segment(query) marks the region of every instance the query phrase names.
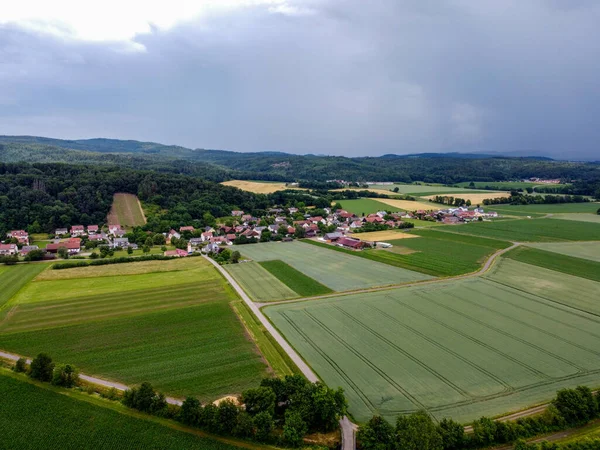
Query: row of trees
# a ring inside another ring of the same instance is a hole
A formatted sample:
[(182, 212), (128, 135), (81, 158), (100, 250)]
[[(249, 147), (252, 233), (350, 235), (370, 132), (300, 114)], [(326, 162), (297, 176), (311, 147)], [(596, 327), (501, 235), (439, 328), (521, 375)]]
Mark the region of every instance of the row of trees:
[(50, 382), (54, 385), (69, 388), (76, 386), (79, 381), (79, 372), (75, 366), (67, 364), (56, 366), (51, 357), (44, 353), (40, 353), (32, 360), (29, 367), (25, 358), (18, 359), (13, 368), (14, 372), (25, 373), (32, 378), (44, 382)]
[[(312, 432), (328, 432), (336, 429), (339, 420), (346, 412), (347, 402), (341, 389), (333, 390), (320, 383), (312, 384), (300, 375), (287, 376), (283, 379), (275, 378), (264, 379), (259, 387), (245, 390), (239, 399), (244, 405), (243, 409), (231, 400), (223, 400), (217, 405), (210, 403), (203, 405), (197, 398), (187, 397), (180, 408), (173, 405), (168, 405), (163, 394), (155, 391), (149, 383), (143, 383), (140, 387), (126, 391), (122, 403), (131, 408), (159, 416), (173, 418), (189, 426), (200, 428), (212, 433), (254, 440), (265, 443), (280, 444), (296, 447), (301, 445), (306, 434)], [(279, 433), (273, 433), (277, 428)]]
[(575, 203), (582, 203), (589, 202), (589, 199), (580, 195), (547, 195), (543, 196), (539, 195), (528, 195), (519, 193), (515, 191), (512, 191), (509, 197), (492, 198), (483, 200), (483, 205), (506, 204), (520, 205), (535, 204), (552, 204)]
[(471, 206), (471, 201), (467, 199), (467, 200), (461, 198), (457, 198), (452, 196), (446, 196), (436, 195), (431, 201), (449, 206), (453, 206), (457, 207), (465, 205), (467, 206)]
[(541, 415), (523, 418), (513, 422), (498, 422), (484, 416), (472, 423), (472, 434), (466, 434), (462, 425), (450, 419), (444, 419), (436, 424), (424, 410), (410, 415), (399, 416), (394, 427), (381, 417), (375, 416), (364, 426), (360, 428), (357, 438), (362, 449), (385, 450), (456, 450), (466, 448), (478, 449), (494, 445), (514, 442), (521, 439), (585, 424), (600, 416), (600, 399), (588, 387), (580, 386), (574, 389), (564, 389), (559, 391), (551, 406)]

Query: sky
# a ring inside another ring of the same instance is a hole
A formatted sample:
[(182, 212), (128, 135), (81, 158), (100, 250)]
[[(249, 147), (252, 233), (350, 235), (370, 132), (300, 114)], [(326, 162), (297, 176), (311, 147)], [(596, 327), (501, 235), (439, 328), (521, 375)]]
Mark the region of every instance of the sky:
[(142, 140), (200, 148), (358, 156), (450, 151), (544, 155), (564, 159), (600, 159), (600, 3), (596, 0), (315, 0), (109, 0), (99, 1), (63, 0), (20, 0), (0, 7), (0, 134), (45, 136), (69, 139), (100, 137)]

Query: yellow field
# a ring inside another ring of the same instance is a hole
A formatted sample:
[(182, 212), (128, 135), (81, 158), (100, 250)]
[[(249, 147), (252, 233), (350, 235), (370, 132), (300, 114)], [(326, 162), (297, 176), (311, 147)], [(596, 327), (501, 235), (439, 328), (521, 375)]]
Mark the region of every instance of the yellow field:
[(429, 210), (438, 209), (441, 207), (433, 203), (429, 203), (416, 201), (404, 200), (381, 198), (376, 198), (377, 201), (399, 209), (407, 211), (424, 210)]
[(377, 241), (379, 242), (387, 240), (393, 240), (409, 238), (416, 238), (420, 236), (393, 230), (386, 230), (382, 231), (360, 233), (355, 233), (350, 236), (365, 241)]
[[(484, 199), (497, 198), (505, 198), (510, 196), (509, 192), (502, 191), (486, 193), (468, 193), (464, 192), (452, 193), (444, 193), (439, 195), (455, 197), (456, 198), (461, 198), (465, 200), (470, 200), (473, 205), (480, 204), (482, 203)], [(422, 198), (429, 199), (434, 199), (436, 195), (433, 195)]]
[[(349, 190), (362, 191), (367, 191), (376, 193), (381, 194), (393, 196), (394, 195), (403, 195), (400, 193), (396, 193), (392, 191), (384, 189), (370, 188), (366, 188), (346, 187), (348, 188), (338, 189), (331, 190), (334, 192), (341, 192)], [(374, 200), (379, 200), (378, 198)]]
[(268, 183), (240, 180), (231, 180), (221, 183), (223, 185), (235, 187), (242, 190), (251, 192), (259, 194), (269, 194), (274, 192), (281, 191), (287, 189), (303, 189), (296, 187), (290, 187), (286, 186), (283, 182)]

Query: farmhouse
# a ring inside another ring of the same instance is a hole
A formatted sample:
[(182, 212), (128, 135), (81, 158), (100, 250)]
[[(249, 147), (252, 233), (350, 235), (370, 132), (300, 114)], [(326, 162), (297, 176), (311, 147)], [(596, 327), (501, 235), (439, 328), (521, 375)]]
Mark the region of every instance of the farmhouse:
[(60, 248), (65, 248), (69, 254), (75, 254), (80, 252), (81, 239), (77, 238), (69, 238), (68, 240), (61, 242), (48, 244), (46, 247), (47, 252), (52, 253), (57, 253)]
[(356, 250), (359, 249), (363, 248), (366, 244), (361, 241), (362, 240), (345, 237), (343, 237), (339, 239), (338, 238), (337, 243), (340, 247), (341, 246)]
[(14, 255), (17, 253), (18, 249), (16, 244), (0, 244), (0, 255), (6, 256), (7, 255)]

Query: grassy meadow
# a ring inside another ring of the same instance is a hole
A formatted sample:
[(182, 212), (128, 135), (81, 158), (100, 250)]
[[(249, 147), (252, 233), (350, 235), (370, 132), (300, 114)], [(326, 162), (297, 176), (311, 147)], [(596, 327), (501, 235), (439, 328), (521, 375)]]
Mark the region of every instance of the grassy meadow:
[[(233, 246), (231, 250), (238, 250), (244, 255), (258, 262), (281, 260), (295, 269), (322, 284), (335, 291), (353, 290), (419, 280), (431, 278), (429, 276), (416, 272), (371, 261), (335, 251), (336, 247), (313, 245), (303, 242), (278, 243), (273, 242), (253, 245)], [(365, 252), (356, 252), (357, 255)], [(312, 243), (315, 241), (306, 241)]]
[[(230, 305), (237, 298), (215, 269), (202, 258), (187, 258), (171, 262), (172, 271), (109, 276), (110, 266), (97, 266), (99, 277), (32, 281), (8, 302), (12, 312), (0, 326), (0, 349), (32, 357), (41, 351), (50, 354), (56, 361), (75, 364), (85, 373), (132, 384), (148, 381), (167, 393), (176, 396), (195, 395), (207, 401), (226, 394), (234, 394), (258, 383), (268, 372), (267, 365)], [(150, 270), (156, 269), (152, 264), (138, 263)], [(66, 272), (83, 270), (77, 268), (52, 272)], [(133, 263), (119, 266), (137, 266)]]
[[(521, 278), (527, 272), (530, 278), (548, 279), (546, 269), (506, 260), (490, 278), (472, 278), (363, 294), (355, 294), (313, 302), (299, 302), (268, 307), (263, 310), (327, 384), (343, 386), (349, 400), (350, 411), (359, 422), (367, 421), (374, 413), (393, 420), (397, 414), (424, 409), (438, 419), (449, 416), (464, 423), (484, 415), (492, 416), (549, 400), (559, 388), (581, 384), (596, 385), (600, 371), (599, 332), (600, 318), (581, 309), (553, 302), (543, 296), (545, 286), (528, 293), (528, 283)], [(579, 291), (580, 280), (589, 285), (581, 296), (592, 302), (600, 284), (558, 273), (553, 279), (566, 291)], [(525, 266), (514, 272), (513, 263)], [(568, 331), (560, 334), (557, 329)]]
[(38, 386), (4, 373), (0, 373), (0, 409), (2, 440), (0, 446), (4, 449), (49, 448), (98, 449), (124, 449), (141, 448), (150, 450), (177, 449), (227, 450), (239, 448), (231, 445), (172, 428), (155, 419), (132, 413), (123, 407), (73, 393), (67, 395), (46, 386)]
[(391, 208), (387, 205), (377, 200), (369, 198), (362, 198), (360, 199), (344, 200), (340, 200), (339, 202), (344, 210), (355, 214), (359, 216), (366, 215), (380, 211), (388, 210)]
[(31, 280), (43, 271), (48, 268), (48, 264), (40, 263), (33, 264), (20, 264), (12, 266), (0, 266), (0, 317), (1, 319), (3, 310), (11, 298), (25, 286)]
[(600, 242), (567, 242), (565, 243), (562, 242), (558, 243), (538, 243), (528, 244), (528, 247), (531, 247), (559, 254), (600, 262)]
[(263, 302), (295, 298), (300, 295), (284, 284), (276, 277), (256, 262), (247, 262), (245, 263), (224, 265), (225, 269), (234, 277), (244, 290), (254, 301)]
[(118, 224), (124, 227), (142, 226), (146, 223), (146, 219), (140, 203), (136, 195), (123, 193), (118, 193), (114, 195), (112, 207), (107, 218), (108, 224)]
[(302, 297), (321, 295), (333, 292), (332, 290), (282, 261), (278, 260), (260, 262), (259, 264), (284, 284)]

